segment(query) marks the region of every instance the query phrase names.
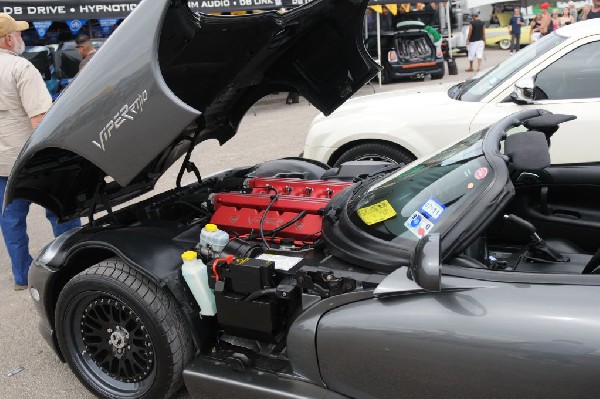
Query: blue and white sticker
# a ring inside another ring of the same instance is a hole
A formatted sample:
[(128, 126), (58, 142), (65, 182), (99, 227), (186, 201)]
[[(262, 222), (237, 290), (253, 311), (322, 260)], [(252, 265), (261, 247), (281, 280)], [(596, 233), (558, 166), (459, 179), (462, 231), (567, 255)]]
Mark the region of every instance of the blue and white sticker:
[(405, 227), (419, 238), (423, 237), (434, 227), (434, 223), (427, 218), (421, 213), (419, 211), (415, 211), (408, 219), (404, 224)]
[(437, 201), (433, 198), (430, 198), (421, 206), (420, 211), (422, 213), (430, 219), (437, 221), (444, 212), (446, 208), (443, 204)]

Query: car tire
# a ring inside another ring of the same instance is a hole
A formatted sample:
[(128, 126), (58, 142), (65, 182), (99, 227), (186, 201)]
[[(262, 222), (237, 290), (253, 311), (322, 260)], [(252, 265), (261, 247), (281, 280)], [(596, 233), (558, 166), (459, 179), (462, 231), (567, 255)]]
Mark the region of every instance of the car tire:
[(429, 75), (431, 76), (431, 80), (438, 80), (443, 78), (445, 74), (445, 68), (442, 64), (442, 72)]
[(169, 398), (181, 387), (183, 366), (192, 359), (193, 347), (191, 335), (184, 325), (182, 313), (171, 293), (161, 288), (149, 279), (119, 260), (115, 259), (102, 262), (80, 273), (66, 284), (58, 298), (55, 317), (57, 337), (60, 349), (71, 369), (85, 386), (98, 396), (105, 398)]
[(387, 68), (384, 67), (384, 68), (381, 73), (382, 78), (381, 79), (382, 84), (388, 84), (393, 83), (393, 80)]
[(510, 46), (511, 43), (509, 39), (504, 39), (499, 42), (500, 49), (507, 50), (511, 47)]
[(416, 159), (415, 157), (406, 150), (396, 147), (389, 143), (364, 143), (351, 148), (344, 152), (335, 162), (333, 166), (338, 167), (344, 162), (364, 160), (382, 161), (396, 163), (402, 163), (406, 164), (411, 162)]

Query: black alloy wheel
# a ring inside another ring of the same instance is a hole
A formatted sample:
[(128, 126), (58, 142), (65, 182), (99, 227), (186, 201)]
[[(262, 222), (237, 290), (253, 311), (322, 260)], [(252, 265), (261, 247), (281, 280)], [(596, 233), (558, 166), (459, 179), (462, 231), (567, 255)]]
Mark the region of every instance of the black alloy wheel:
[(62, 290), (57, 303), (56, 318), (56, 330), (60, 348), (71, 368), (84, 385), (98, 396), (108, 398), (165, 398), (174, 394), (180, 387), (183, 367), (191, 358), (193, 351), (191, 336), (184, 325), (182, 315), (172, 295), (119, 260), (109, 260), (89, 268), (73, 278)]
[(401, 148), (396, 147), (390, 143), (375, 143), (364, 143), (353, 147), (344, 152), (335, 162), (333, 166), (337, 167), (341, 165), (342, 163), (352, 161), (379, 161), (393, 163), (402, 163), (407, 164), (416, 159), (411, 153)]

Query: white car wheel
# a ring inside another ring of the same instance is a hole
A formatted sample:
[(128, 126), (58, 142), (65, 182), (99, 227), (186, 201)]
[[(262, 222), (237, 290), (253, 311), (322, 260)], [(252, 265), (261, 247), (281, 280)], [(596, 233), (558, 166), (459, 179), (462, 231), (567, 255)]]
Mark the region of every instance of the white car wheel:
[(511, 43), (509, 39), (504, 39), (499, 42), (500, 49), (507, 50), (511, 47), (510, 46)]

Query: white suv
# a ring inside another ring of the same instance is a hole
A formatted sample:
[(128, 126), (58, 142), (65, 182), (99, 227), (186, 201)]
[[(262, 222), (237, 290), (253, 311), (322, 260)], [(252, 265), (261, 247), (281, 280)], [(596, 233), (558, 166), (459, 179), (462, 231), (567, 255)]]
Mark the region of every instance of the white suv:
[(557, 113), (577, 115), (578, 119), (567, 124), (552, 139), (551, 155), (553, 163), (577, 163), (597, 160), (600, 144), (600, 20), (591, 20), (566, 26), (523, 49), (489, 71), (459, 84), (395, 91), (357, 98), (348, 102), (327, 118), (321, 115), (314, 120), (304, 148), (304, 156), (334, 165), (348, 161), (368, 159), (398, 162), (408, 162), (437, 150), (512, 113), (529, 108), (541, 108)]

